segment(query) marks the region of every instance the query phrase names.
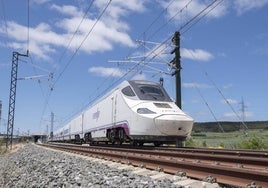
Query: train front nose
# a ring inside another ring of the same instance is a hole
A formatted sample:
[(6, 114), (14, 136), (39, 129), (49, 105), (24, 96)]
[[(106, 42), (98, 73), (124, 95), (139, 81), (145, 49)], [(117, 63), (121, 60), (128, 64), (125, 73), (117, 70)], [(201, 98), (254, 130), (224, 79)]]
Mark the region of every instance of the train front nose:
[(193, 119), (188, 116), (184, 114), (182, 115), (162, 115), (154, 119), (156, 128), (158, 130), (163, 134), (168, 135), (181, 136), (185, 137), (189, 135), (191, 132), (193, 125)]

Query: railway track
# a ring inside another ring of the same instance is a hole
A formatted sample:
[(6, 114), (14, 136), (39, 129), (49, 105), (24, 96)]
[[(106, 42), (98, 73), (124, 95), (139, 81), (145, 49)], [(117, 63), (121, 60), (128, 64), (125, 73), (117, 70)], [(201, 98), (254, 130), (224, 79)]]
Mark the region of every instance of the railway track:
[(70, 152), (80, 153), (79, 154), (111, 160), (122, 163), (143, 167), (150, 169), (157, 170), (172, 174), (176, 174), (181, 176), (185, 176), (196, 179), (205, 180), (211, 182), (216, 182), (223, 185), (243, 187), (249, 186), (253, 187), (255, 186), (268, 187), (268, 152), (262, 151), (230, 150), (217, 149), (183, 148), (146, 148), (148, 149), (140, 148), (126, 148), (110, 147), (86, 146), (67, 144), (43, 144), (43, 146), (49, 147)]

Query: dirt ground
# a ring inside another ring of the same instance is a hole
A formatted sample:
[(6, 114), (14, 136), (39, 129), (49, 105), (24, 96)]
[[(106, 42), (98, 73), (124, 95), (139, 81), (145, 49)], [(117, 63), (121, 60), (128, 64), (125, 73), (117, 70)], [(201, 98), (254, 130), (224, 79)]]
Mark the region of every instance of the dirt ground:
[[(5, 152), (2, 153), (7, 154), (15, 152), (19, 149), (24, 147), (25, 145), (25, 143), (17, 143), (12, 145), (12, 149), (9, 149)], [(4, 146), (6, 145), (2, 146), (1, 151), (5, 151), (6, 150), (6, 146)]]

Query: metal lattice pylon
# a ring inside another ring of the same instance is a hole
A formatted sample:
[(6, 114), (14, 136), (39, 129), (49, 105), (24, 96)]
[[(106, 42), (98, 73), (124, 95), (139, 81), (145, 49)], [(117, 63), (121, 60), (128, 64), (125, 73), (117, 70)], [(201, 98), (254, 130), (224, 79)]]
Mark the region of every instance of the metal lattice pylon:
[(9, 145), (12, 149), (13, 131), (14, 120), (15, 110), (16, 90), (17, 81), (18, 63), (18, 59), (19, 53), (17, 52), (13, 52), (12, 62), (11, 73), (10, 93), (9, 100), (9, 105), (8, 118), (7, 131), (6, 146), (8, 149)]
[(15, 109), (16, 93), (17, 78), (18, 68), (18, 57), (20, 56), (24, 56), (28, 57), (28, 52), (27, 50), (27, 54), (21, 54), (17, 52), (13, 52), (12, 60), (11, 75), (10, 91), (9, 102), (8, 120), (7, 129), (6, 146), (8, 149), (9, 145), (12, 149), (13, 132), (14, 122)]

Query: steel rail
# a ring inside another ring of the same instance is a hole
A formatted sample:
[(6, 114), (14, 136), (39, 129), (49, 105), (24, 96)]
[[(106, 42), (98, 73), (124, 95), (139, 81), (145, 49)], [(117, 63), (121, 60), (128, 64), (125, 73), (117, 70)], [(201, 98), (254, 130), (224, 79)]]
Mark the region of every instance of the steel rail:
[(255, 150), (237, 149), (224, 149), (206, 148), (166, 148), (158, 147), (157, 150), (165, 150), (177, 152), (183, 152), (196, 153), (196, 152), (200, 153), (204, 153), (219, 154), (229, 155), (236, 156), (234, 155), (240, 156), (255, 157), (262, 158), (260, 157), (267, 158), (268, 156), (268, 150)]
[[(194, 158), (189, 155), (183, 157), (179, 157), (172, 152), (171, 153), (160, 151), (149, 151), (134, 149), (111, 148), (103, 147), (89, 147), (74, 145), (51, 144), (53, 145), (43, 145), (59, 149), (96, 157), (100, 156), (103, 158), (113, 160), (119, 162), (128, 164), (130, 163), (135, 166), (143, 166), (149, 169), (159, 169), (171, 174), (186, 173), (188, 177), (199, 179), (205, 179), (207, 176), (216, 178), (217, 182), (225, 185), (236, 186), (240, 186), (244, 187), (252, 182), (263, 187), (268, 187), (268, 166), (267, 159), (259, 158), (255, 158), (257, 162), (251, 162), (255, 159), (251, 157), (250, 167), (247, 168), (244, 161), (248, 161), (241, 156), (239, 165), (231, 160), (230, 156), (225, 160), (226, 156), (217, 154), (218, 155), (217, 162), (214, 161), (215, 155), (213, 159), (208, 154), (206, 160), (204, 154), (197, 154)], [(263, 161), (265, 165), (260, 165)]]
[[(113, 151), (118, 151), (125, 152), (126, 150), (127, 149), (127, 152), (132, 153), (141, 153), (147, 155), (158, 155), (176, 158), (183, 158), (199, 160), (203, 160), (214, 161), (214, 163), (227, 162), (236, 164), (237, 166), (241, 166), (241, 164), (245, 165), (268, 166), (268, 155), (265, 155), (265, 153), (259, 154), (258, 153), (260, 152), (256, 152), (258, 155), (254, 155), (255, 152), (252, 151), (241, 152), (241, 150), (236, 151), (236, 150), (231, 151), (227, 151), (227, 155), (225, 151), (218, 151), (214, 149), (210, 152), (207, 152), (212, 150), (207, 149), (203, 149), (197, 148), (196, 150), (194, 149), (190, 149), (190, 153), (188, 148), (183, 149), (183, 148), (168, 149), (158, 148), (154, 150), (150, 149), (151, 150), (144, 149), (126, 148), (110, 147), (106, 147), (90, 146), (93, 150), (93, 148), (99, 149), (102, 148), (106, 150)], [(77, 147), (77, 145), (69, 144), (69, 147)], [(250, 155), (246, 154), (250, 152)]]

